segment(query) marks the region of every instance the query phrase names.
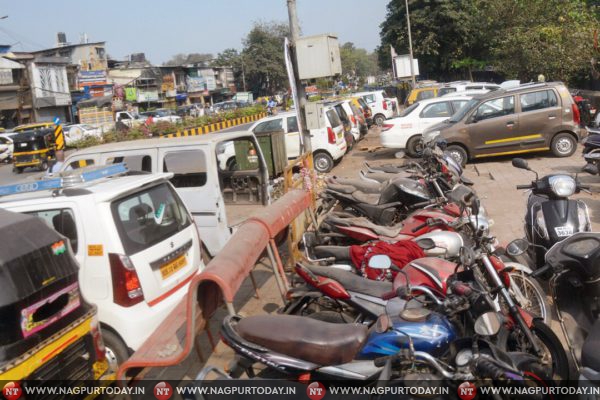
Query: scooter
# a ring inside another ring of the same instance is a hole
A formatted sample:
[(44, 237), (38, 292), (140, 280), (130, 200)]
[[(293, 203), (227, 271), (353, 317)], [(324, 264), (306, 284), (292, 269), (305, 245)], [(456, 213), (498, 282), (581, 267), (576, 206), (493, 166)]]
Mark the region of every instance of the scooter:
[(581, 184), (578, 179), (565, 174), (554, 174), (539, 178), (538, 174), (529, 167), (526, 160), (519, 158), (514, 158), (511, 163), (514, 167), (534, 172), (536, 176), (535, 180), (526, 185), (517, 185), (517, 189), (526, 190), (531, 190), (527, 203), (527, 208), (525, 218), (525, 234), (527, 241), (532, 245), (528, 247), (528, 254), (535, 268), (544, 265), (544, 258), (546, 251), (556, 243), (578, 232), (591, 232), (591, 224), (587, 206), (582, 200), (570, 200), (569, 197), (581, 191), (589, 191), (589, 186)]
[[(598, 317), (600, 309), (600, 233), (578, 232), (553, 245), (546, 254), (544, 265), (532, 273), (532, 278), (547, 278), (558, 322), (561, 328), (574, 367), (571, 372), (571, 379), (575, 379), (579, 375), (580, 383), (598, 388), (600, 379), (600, 350), (598, 346), (598, 341), (600, 337), (600, 321)], [(507, 246), (507, 251), (514, 255), (522, 254), (527, 251), (529, 243), (522, 239), (516, 239)]]

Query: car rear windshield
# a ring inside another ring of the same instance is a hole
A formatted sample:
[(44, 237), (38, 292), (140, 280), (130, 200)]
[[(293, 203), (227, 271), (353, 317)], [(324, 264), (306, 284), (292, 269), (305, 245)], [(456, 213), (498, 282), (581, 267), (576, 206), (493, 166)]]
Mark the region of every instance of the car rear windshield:
[(440, 97), (446, 94), (456, 92), (457, 90), (457, 88), (453, 87), (449, 87), (445, 88), (440, 88), (438, 91), (438, 97)]
[(479, 105), (479, 100), (475, 99), (472, 99), (455, 113), (448, 121), (453, 122), (457, 122), (463, 119), (465, 115), (471, 111), (478, 103)]
[(413, 112), (419, 105), (419, 104), (420, 103), (416, 102), (414, 103), (402, 111), (399, 115), (399, 117), (403, 117), (407, 116)]
[(186, 228), (191, 224), (191, 219), (181, 200), (169, 184), (164, 183), (145, 189), (123, 198), (114, 201), (111, 205), (112, 212), (119, 235), (127, 255), (135, 254), (165, 240)]
[(334, 128), (338, 127), (342, 124), (340, 119), (337, 113), (334, 109), (329, 109), (326, 113), (326, 114), (331, 126)]

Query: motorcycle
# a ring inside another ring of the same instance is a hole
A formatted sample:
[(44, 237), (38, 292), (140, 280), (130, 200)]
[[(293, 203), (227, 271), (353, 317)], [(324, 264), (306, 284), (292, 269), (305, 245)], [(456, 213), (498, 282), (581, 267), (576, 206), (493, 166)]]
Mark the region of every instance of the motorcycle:
[[(544, 265), (532, 273), (533, 278), (543, 278), (548, 281), (554, 309), (570, 355), (573, 367), (571, 371), (572, 380), (579, 376), (581, 383), (597, 387), (600, 376), (600, 353), (598, 349), (598, 338), (600, 338), (600, 320), (598, 316), (600, 309), (600, 233), (578, 232), (553, 245), (546, 254)], [(514, 254), (521, 254), (527, 251), (530, 244), (521, 239), (516, 239), (507, 246), (507, 250)]]
[(534, 172), (536, 176), (535, 180), (526, 185), (517, 185), (517, 189), (526, 190), (531, 190), (527, 203), (527, 208), (525, 218), (525, 232), (526, 240), (532, 245), (528, 247), (528, 254), (535, 267), (543, 265), (545, 252), (556, 243), (578, 232), (591, 232), (591, 224), (587, 206), (583, 201), (568, 199), (574, 194), (584, 191), (589, 192), (589, 186), (581, 184), (578, 179), (565, 174), (554, 174), (539, 178), (538, 174), (530, 168), (525, 160), (520, 158), (514, 158), (511, 163), (514, 167)]

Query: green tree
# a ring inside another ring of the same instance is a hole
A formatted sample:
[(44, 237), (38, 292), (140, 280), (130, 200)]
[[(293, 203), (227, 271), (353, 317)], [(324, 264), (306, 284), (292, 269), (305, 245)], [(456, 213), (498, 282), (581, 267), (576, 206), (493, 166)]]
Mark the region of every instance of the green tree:
[(239, 90), (244, 90), (244, 68), (242, 56), (236, 49), (232, 48), (228, 48), (219, 53), (216, 58), (212, 62), (212, 66), (228, 67), (232, 67), (234, 74), (236, 88)]
[(347, 79), (364, 78), (370, 75), (376, 75), (378, 71), (377, 60), (376, 55), (372, 53), (368, 53), (367, 50), (360, 48), (356, 48), (352, 42), (348, 42), (340, 46), (340, 55), (342, 67), (342, 75)]
[(247, 85), (250, 90), (259, 95), (269, 95), (274, 93), (287, 87), (287, 74), (284, 59), (284, 38), (289, 35), (289, 28), (287, 24), (274, 22), (255, 22), (253, 27), (246, 37), (243, 41), (244, 48), (242, 54)]

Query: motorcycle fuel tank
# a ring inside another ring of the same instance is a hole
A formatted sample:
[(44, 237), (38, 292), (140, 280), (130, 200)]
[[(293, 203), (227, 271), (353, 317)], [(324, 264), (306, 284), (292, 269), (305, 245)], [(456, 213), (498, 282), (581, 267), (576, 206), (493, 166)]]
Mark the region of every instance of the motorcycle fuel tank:
[[(462, 237), (459, 233), (446, 231), (434, 231), (421, 235), (413, 240), (421, 246), (428, 257), (444, 257), (451, 258), (459, 256), (460, 249), (464, 244)], [(428, 248), (431, 240), (436, 247)]]
[(401, 315), (405, 313), (418, 314), (423, 310), (425, 316), (420, 315), (416, 318), (406, 319), (400, 316), (391, 316), (392, 326), (388, 328), (385, 332), (379, 332), (372, 330), (365, 344), (358, 355), (356, 359), (369, 359), (396, 354), (401, 348), (408, 348), (409, 344), (409, 337), (412, 342), (416, 351), (424, 351), (436, 356), (446, 352), (450, 344), (457, 336), (456, 330), (446, 318), (440, 314), (421, 309), (406, 309)]

